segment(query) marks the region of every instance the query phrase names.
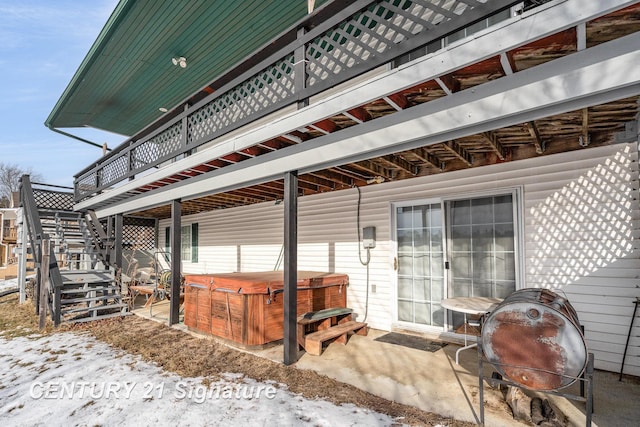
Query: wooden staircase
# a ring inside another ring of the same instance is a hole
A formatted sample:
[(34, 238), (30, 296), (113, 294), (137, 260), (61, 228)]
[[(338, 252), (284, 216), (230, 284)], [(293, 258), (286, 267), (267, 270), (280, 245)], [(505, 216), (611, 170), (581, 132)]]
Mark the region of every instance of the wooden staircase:
[(100, 259), (92, 241), (92, 237), (88, 229), (83, 215), (77, 212), (59, 211), (40, 211), (40, 216), (43, 232), (48, 234), (56, 249), (55, 251), (57, 260), (60, 268), (72, 270), (88, 270), (96, 267)]
[(120, 292), (120, 288), (115, 281), (111, 271), (88, 270), (88, 271), (77, 270), (73, 271), (60, 271), (63, 282), (61, 304), (61, 315), (63, 321), (72, 322), (83, 322), (126, 315), (128, 310), (128, 305), (123, 300)]
[[(21, 185), (21, 198), (28, 227), (28, 245), (31, 249), (30, 255), (39, 271), (48, 271), (49, 285), (48, 306), (55, 324), (66, 322), (83, 322), (128, 314), (128, 305), (123, 302), (120, 286), (115, 279), (114, 269), (109, 263), (112, 242), (94, 215), (73, 211), (73, 194), (59, 191), (32, 189), (28, 176), (24, 176)], [(49, 240), (50, 245), (48, 269), (42, 269), (43, 256), (39, 251), (43, 240)]]

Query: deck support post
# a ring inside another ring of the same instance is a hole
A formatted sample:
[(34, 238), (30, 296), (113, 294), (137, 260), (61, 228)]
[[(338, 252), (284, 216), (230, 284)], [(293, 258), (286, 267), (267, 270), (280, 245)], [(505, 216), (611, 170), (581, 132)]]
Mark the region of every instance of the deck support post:
[(297, 196), (298, 180), (297, 171), (289, 171), (284, 174), (284, 301), (284, 341), (284, 365), (290, 365), (296, 362), (298, 357), (297, 326)]
[(180, 299), (181, 265), (181, 202), (179, 199), (171, 201), (171, 230), (170, 243), (171, 263), (170, 261), (171, 271), (170, 315), (169, 324), (171, 325), (179, 323)]
[(18, 256), (18, 269), (19, 299), (20, 304), (26, 303), (26, 269), (27, 247), (27, 241), (28, 237), (27, 228), (27, 224), (25, 216), (24, 209), (20, 209), (20, 244)]
[(106, 219), (106, 233), (107, 237), (106, 244), (106, 251), (105, 256), (106, 262), (104, 265), (104, 271), (109, 270), (113, 262), (114, 250), (113, 251), (115, 241), (114, 236), (115, 236), (114, 225), (114, 217), (110, 215)]
[[(120, 270), (120, 274), (122, 273), (123, 263), (123, 251), (122, 247), (123, 241), (123, 214), (115, 214), (114, 235), (114, 258), (113, 263), (115, 264), (115, 268)], [(118, 275), (118, 270), (113, 273)]]
[(48, 236), (47, 236), (42, 240), (41, 249), (41, 263), (40, 267), (41, 273), (39, 278), (41, 281), (39, 289), (39, 329), (41, 330), (45, 328), (46, 324), (46, 318), (49, 301), (49, 288), (50, 284), (49, 279), (50, 253), (50, 241)]

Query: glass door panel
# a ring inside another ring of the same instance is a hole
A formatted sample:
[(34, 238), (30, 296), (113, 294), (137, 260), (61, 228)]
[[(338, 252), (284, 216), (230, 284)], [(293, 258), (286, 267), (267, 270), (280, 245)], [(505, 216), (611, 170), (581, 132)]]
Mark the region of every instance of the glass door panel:
[(443, 310), (440, 305), (444, 292), (444, 287), (442, 211), (441, 203), (401, 207), (396, 208), (396, 228), (398, 247), (398, 288), (397, 292), (398, 302), (398, 320), (408, 322), (432, 326), (444, 326)]
[(512, 194), (453, 201), (447, 202), (450, 220), (449, 235), (451, 240), (449, 256), (451, 263), (451, 285), (449, 291), (450, 297), (473, 296), (504, 298), (515, 290), (515, 233)]
[[(447, 201), (446, 205), (448, 213), (449, 258), (451, 267), (449, 289), (449, 297), (466, 297), (470, 296), (504, 298), (516, 289), (516, 272), (515, 231), (513, 194)], [(462, 322), (463, 315), (453, 315), (452, 324), (455, 330)]]

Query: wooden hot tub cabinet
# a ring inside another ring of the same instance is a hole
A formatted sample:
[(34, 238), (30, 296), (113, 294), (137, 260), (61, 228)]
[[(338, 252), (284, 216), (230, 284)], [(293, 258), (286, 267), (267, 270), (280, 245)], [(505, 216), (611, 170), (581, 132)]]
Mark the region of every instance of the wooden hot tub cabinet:
[[(185, 291), (184, 322), (189, 328), (224, 338), (245, 346), (258, 346), (282, 339), (284, 317), (283, 296), (283, 271), (256, 272), (195, 275), (185, 275)], [(343, 274), (307, 271), (297, 271), (297, 311), (298, 315), (327, 308), (346, 307), (346, 290), (348, 283), (348, 276)]]

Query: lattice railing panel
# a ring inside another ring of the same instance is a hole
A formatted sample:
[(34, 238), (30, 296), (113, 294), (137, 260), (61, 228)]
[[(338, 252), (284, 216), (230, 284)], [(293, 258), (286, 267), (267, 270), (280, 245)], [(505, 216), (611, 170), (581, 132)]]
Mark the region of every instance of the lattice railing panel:
[(254, 75), (229, 91), (191, 114), (188, 120), (188, 144), (192, 143), (240, 121), (248, 118), (254, 114), (266, 109), (272, 105), (293, 96), (295, 75), (294, 70), (294, 60), (293, 55), (289, 55), (268, 68)]
[(79, 199), (85, 195), (94, 193), (98, 189), (97, 178), (98, 174), (95, 170), (90, 173), (84, 176), (77, 180), (75, 184), (75, 188), (76, 198)]
[(462, 14), (469, 6), (484, 3), (484, 1), (468, 0), (443, 1), (415, 0), (388, 0), (373, 4), (367, 9), (355, 15), (314, 40), (307, 47), (306, 52), (308, 80), (306, 85), (311, 86), (371, 59), (371, 57), (395, 49), (403, 42), (410, 39), (425, 30), (433, 29), (438, 25), (456, 18)]
[(127, 249), (146, 250), (153, 250), (157, 247), (155, 239), (156, 232), (154, 219), (131, 217), (124, 217), (123, 222), (123, 248)]
[(99, 181), (102, 186), (107, 186), (119, 181), (122, 178), (126, 176), (129, 170), (128, 165), (128, 156), (125, 152), (125, 154), (116, 157), (110, 162), (105, 164), (103, 168), (100, 170)]
[(73, 211), (74, 198), (73, 193), (61, 192), (39, 189), (33, 189), (33, 196), (38, 209), (61, 210)]
[(146, 165), (153, 164), (158, 161), (178, 152), (181, 146), (182, 134), (182, 126), (180, 121), (153, 138), (135, 147), (133, 151), (133, 169), (136, 170), (145, 167)]

